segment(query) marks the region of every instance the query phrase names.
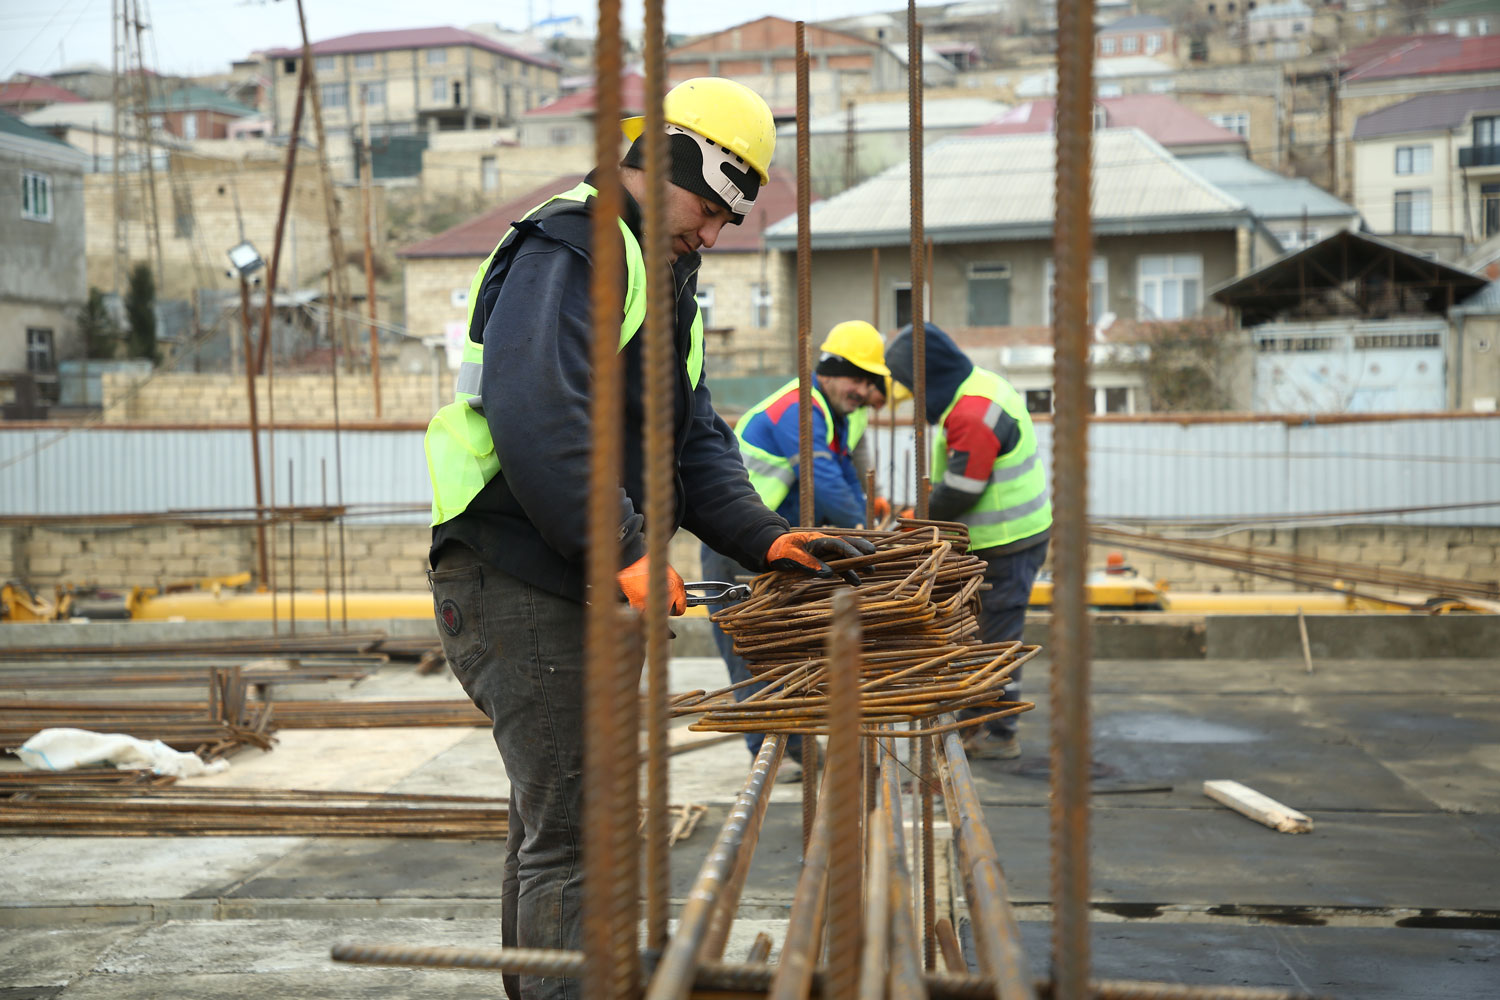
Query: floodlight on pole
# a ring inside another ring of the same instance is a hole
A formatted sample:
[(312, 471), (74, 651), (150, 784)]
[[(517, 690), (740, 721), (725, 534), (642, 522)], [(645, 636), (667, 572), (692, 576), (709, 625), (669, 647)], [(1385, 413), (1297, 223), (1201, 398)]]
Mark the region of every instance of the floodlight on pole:
[(264, 266), (265, 262), (252, 243), (246, 240), (229, 249), (227, 255), (231, 264), (240, 278), (244, 279)]

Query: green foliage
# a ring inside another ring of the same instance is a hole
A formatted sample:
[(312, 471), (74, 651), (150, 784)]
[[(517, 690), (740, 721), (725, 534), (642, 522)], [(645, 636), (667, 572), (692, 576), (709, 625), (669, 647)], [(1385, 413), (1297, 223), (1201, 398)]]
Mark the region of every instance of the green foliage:
[(95, 287), (90, 287), (87, 301), (79, 310), (76, 321), (79, 338), (84, 347), (85, 357), (89, 359), (111, 359), (115, 357), (119, 346), (121, 333), (105, 305), (102, 291)]
[(130, 271), (124, 305), (127, 321), (129, 326), (128, 345), (130, 356), (157, 361), (155, 302), (156, 291), (154, 276), (148, 264), (138, 262)]
[(1128, 342), (1146, 348), (1140, 360), (1129, 365), (1143, 376), (1152, 412), (1197, 412), (1230, 410), (1234, 404), (1232, 379), (1241, 345), (1225, 321), (1208, 319), (1138, 324)]

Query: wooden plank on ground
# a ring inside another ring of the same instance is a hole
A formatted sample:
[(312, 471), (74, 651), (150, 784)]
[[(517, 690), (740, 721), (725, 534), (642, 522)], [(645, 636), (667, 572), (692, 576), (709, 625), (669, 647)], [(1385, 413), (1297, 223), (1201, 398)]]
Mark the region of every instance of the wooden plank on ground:
[(1203, 790), (1205, 795), (1254, 820), (1283, 833), (1305, 833), (1313, 830), (1313, 822), (1308, 816), (1277, 801), (1239, 782), (1231, 780), (1212, 780), (1203, 782)]

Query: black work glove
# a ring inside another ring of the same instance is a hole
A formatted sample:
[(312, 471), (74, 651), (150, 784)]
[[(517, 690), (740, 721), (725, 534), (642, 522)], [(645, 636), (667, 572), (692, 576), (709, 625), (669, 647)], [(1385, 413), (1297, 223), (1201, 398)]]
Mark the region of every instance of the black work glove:
[[(796, 570), (824, 578), (833, 578), (836, 574), (824, 561), (850, 558), (875, 553), (875, 546), (867, 540), (859, 538), (841, 538), (813, 531), (787, 532), (777, 537), (767, 552), (765, 558), (769, 568), (781, 570)], [(861, 580), (851, 568), (837, 573), (852, 586), (858, 586)]]

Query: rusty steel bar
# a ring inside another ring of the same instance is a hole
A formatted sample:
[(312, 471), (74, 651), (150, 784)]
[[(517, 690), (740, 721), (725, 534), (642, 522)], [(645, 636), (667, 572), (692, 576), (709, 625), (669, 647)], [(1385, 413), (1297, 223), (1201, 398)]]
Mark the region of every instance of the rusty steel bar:
[[(287, 524), (288, 530), (289, 592), (288, 622), (290, 635), (296, 636), (296, 546), (295, 523), (289, 520)], [(288, 458), (288, 505), (295, 505), (295, 460)]]
[(983, 813), (959, 733), (954, 732), (942, 737), (942, 777), (950, 822), (954, 828), (961, 859), (979, 966), (984, 975), (996, 980), (1003, 1000), (1035, 1000), (1030, 969), (1021, 947), (1019, 929), (1007, 896), (1005, 879)]
[[(647, 733), (646, 866), (646, 947), (658, 951), (667, 944), (670, 879), (668, 832), (669, 771), (668, 766), (668, 551), (675, 498), (672, 436), (675, 386), (671, 285), (661, 280), (648, 280), (646, 289), (644, 426), (646, 551), (650, 570), (646, 604)], [(644, 256), (647, 275), (659, 277), (670, 275), (670, 240), (666, 220), (666, 187), (669, 170), (663, 101), (665, 90), (665, 55), (664, 0), (645, 0), (645, 88), (644, 117), (645, 155)]]
[[(863, 951), (858, 988), (858, 1000), (884, 1000), (886, 993), (886, 966), (889, 947), (891, 908), (891, 868), (889, 862), (889, 824), (883, 810), (876, 809), (866, 814), (868, 831), (865, 848), (865, 898)], [(875, 740), (866, 740), (867, 745), (874, 746)]]
[(769, 934), (763, 931), (758, 933), (747, 952), (745, 964), (762, 964), (767, 962), (774, 942)]
[(828, 896), (828, 866), (832, 834), (829, 810), (826, 801), (819, 810), (812, 837), (806, 849), (792, 904), (783, 947), (770, 988), (769, 1000), (802, 1000), (808, 996), (814, 971)]
[[(796, 162), (797, 238), (796, 262), (797, 280), (797, 335), (799, 400), (799, 463), (798, 467), (799, 525), (805, 528), (815, 527), (812, 425), (811, 304), (810, 164), (809, 105), (809, 66), (805, 40), (805, 21), (797, 21), (795, 28), (796, 130), (797, 134)], [(804, 782), (816, 779), (804, 760)], [(809, 833), (810, 817), (804, 814), (804, 846)]]
[[(582, 952), (545, 949), (498, 949), (482, 950), (441, 947), (341, 944), (330, 949), (333, 960), (342, 963), (405, 967), (456, 968), (494, 972), (505, 971), (544, 976), (578, 976), (584, 967)], [(1266, 988), (1207, 986), (1124, 980), (1096, 980), (1089, 985), (1095, 1000), (1319, 1000), (1311, 995)], [(696, 990), (761, 994), (767, 991), (775, 971), (761, 963), (716, 963), (700, 967), (692, 985)], [(917, 980), (933, 1000), (995, 1000), (995, 983), (980, 977), (947, 973), (931, 973)], [(825, 997), (822, 974), (814, 972), (811, 982), (811, 996)], [(1050, 984), (1038, 982), (1038, 995), (1045, 1000), (1051, 997)]]
[(911, 886), (907, 868), (905, 846), (901, 828), (900, 780), (894, 744), (888, 740), (880, 743), (882, 785), (881, 790), (881, 822), (887, 825), (889, 836), (889, 853), (887, 863), (891, 872), (889, 950), (890, 959), (888, 984), (890, 1000), (909, 1000), (925, 996), (920, 959), (920, 945), (913, 916)]
[[(736, 860), (727, 879), (719, 891), (700, 952), (702, 959), (722, 959), (732, 925), (736, 917), (740, 898), (753, 861), (759, 835), (770, 798), (768, 793), (756, 798), (739, 847)], [(774, 735), (766, 739), (786, 740), (786, 736)]]
[[(916, 745), (920, 751), (919, 780), (921, 788), (921, 848), (923, 955), (923, 967), (931, 972), (936, 966), (936, 948), (935, 931), (936, 913), (934, 813), (934, 797), (933, 736), (918, 739)], [(936, 724), (931, 720), (925, 720), (918, 724), (924, 729), (932, 728)]]
[(669, 941), (646, 992), (646, 1000), (683, 1000), (691, 989), (712, 914), (717, 906), (723, 884), (729, 878), (743, 844), (746, 831), (757, 813), (759, 799), (768, 796), (785, 748), (785, 736), (771, 735), (766, 738), (729, 816), (707, 856), (681, 911), (676, 932)]
[[(260, 456), (260, 436), (255, 378), (255, 368), (250, 359), (252, 348), (249, 311), (250, 303), (249, 285), (246, 278), (240, 277), (243, 347), (246, 361), (247, 396), (256, 514), (256, 526), (258, 579), (257, 583), (262, 588), (266, 587), (269, 574), (267, 550), (266, 527), (263, 519), (264, 509), (263, 486)], [(292, 141), (295, 146), (295, 132)]]
[(803, 848), (805, 856), (812, 837), (817, 808), (820, 762), (820, 748), (815, 734), (805, 734), (802, 743), (802, 776), (801, 780)]
[(935, 930), (946, 970), (953, 973), (968, 974), (968, 967), (955, 931), (949, 918), (944, 917), (937, 920)]
[[(908, 44), (909, 132), (909, 163), (911, 214), (910, 235), (910, 309), (913, 334), (913, 392), (915, 445), (914, 449), (915, 481), (919, 484), (927, 472), (926, 351), (924, 297), (925, 235), (923, 201), (923, 92), (921, 28), (916, 15), (916, 0), (908, 0), (907, 19)], [(928, 511), (926, 494), (919, 487), (914, 505), (917, 518), (926, 519)]]
[(879, 319), (880, 315), (880, 253), (879, 246), (871, 248), (872, 252), (872, 309), (870, 322), (878, 331), (880, 327)]
[(1094, 0), (1063, 0), (1059, 3), (1054, 252), (1056, 264), (1053, 317), (1055, 401), (1053, 459), (1054, 488), (1053, 557), (1054, 570), (1051, 693), (1051, 894), (1055, 909), (1052, 933), (1052, 976), (1057, 1000), (1082, 1000), (1087, 996), (1090, 972), (1089, 895), (1090, 638), (1085, 588), (1087, 569), (1087, 441), (1092, 392), (1088, 385), (1088, 299), (1091, 256), (1091, 155), (1093, 100)]
[(360, 141), (363, 157), (360, 184), (363, 248), (363, 266), (365, 270), (372, 387), (373, 415), (378, 420), (382, 415), (382, 406), (376, 289), (371, 232), (373, 225), (373, 205), (372, 184), (373, 166), (367, 115), (366, 93), (362, 86), (358, 95), (360, 102)]
[(617, 602), (619, 496), (623, 462), (623, 377), (618, 356), (624, 246), (618, 231), (624, 200), (619, 175), (621, 41), (619, 0), (600, 0), (595, 65), (597, 103), (595, 121), (596, 198), (592, 213), (592, 446), (589, 484), (587, 580), (594, 598), (586, 607), (585, 636), (584, 806), (584, 884), (582, 945), (585, 956), (584, 996), (628, 1000), (639, 995), (639, 961), (637, 952), (638, 850), (634, 823), (620, 822), (620, 817), (635, 814), (638, 807), (638, 662), (626, 664), (621, 635), (639, 635), (638, 622), (626, 621)]
[[(271, 320), (274, 309), (274, 297), (281, 259), (286, 219), (292, 190), (305, 96), (309, 82), (310, 64), (305, 58), (299, 68), (298, 84), (286, 154), (277, 219), (274, 231), (271, 254), (267, 263), (266, 290), (257, 355), (253, 368), (257, 373), (263, 368), (271, 336)], [(247, 367), (252, 367), (248, 354), (246, 358)]]
[[(861, 763), (860, 710), (860, 650), (862, 639), (859, 616), (859, 598), (853, 590), (844, 587), (833, 595), (833, 624), (828, 641), (829, 738), (824, 797), (831, 827), (842, 839), (860, 830)], [(844, 849), (834, 852), (828, 864), (828, 944), (825, 989), (835, 996), (853, 996), (857, 988), (860, 968), (861, 904), (860, 851)]]

